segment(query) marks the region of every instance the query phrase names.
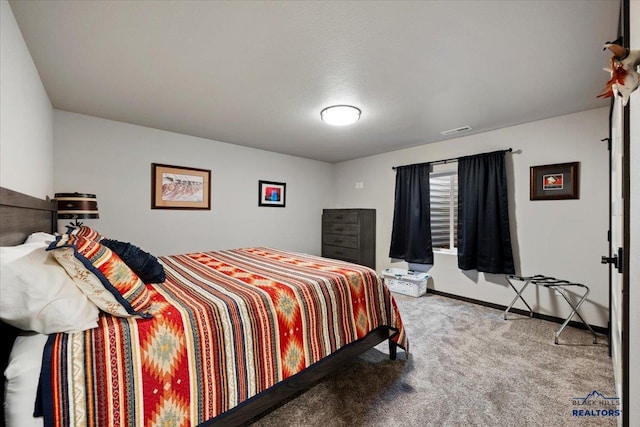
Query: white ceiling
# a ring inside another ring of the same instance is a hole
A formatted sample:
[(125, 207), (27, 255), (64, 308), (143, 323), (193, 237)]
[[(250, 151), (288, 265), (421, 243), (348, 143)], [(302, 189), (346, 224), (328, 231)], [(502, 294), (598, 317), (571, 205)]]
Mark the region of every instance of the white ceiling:
[[(609, 105), (609, 100), (596, 98), (610, 76), (605, 72), (611, 52), (602, 50), (604, 42), (616, 39), (619, 8), (619, 0), (485, 1), (177, 1), (12, 0), (10, 4), (54, 108), (323, 161), (336, 162), (447, 139), (439, 132), (467, 125), (473, 128), (470, 134)], [(332, 127), (320, 121), (320, 109), (333, 104), (353, 104), (362, 109), (361, 120), (350, 127)]]

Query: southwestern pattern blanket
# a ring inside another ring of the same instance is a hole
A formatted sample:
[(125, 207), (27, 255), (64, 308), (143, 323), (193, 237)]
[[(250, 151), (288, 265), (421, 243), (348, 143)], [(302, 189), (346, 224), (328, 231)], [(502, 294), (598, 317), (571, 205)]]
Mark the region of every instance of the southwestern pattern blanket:
[(98, 328), (79, 333), (51, 335), (47, 344), (41, 376), (39, 407), (35, 412), (42, 411), (46, 426), (151, 426), (158, 425), (195, 426), (210, 420), (308, 367), (346, 345), (362, 338), (376, 328), (388, 326), (391, 340), (408, 352), (408, 342), (395, 301), (376, 273), (367, 267), (319, 257), (267, 248), (245, 248), (231, 250), (193, 253), (159, 257), (166, 273), (166, 282), (148, 285), (153, 301), (150, 319), (116, 317), (105, 314), (101, 315)]

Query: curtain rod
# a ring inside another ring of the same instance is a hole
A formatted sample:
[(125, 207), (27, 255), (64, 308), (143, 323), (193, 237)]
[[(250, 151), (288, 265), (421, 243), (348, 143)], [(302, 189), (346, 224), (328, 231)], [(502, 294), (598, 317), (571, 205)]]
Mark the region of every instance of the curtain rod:
[[(426, 162), (418, 163), (407, 165), (402, 165), (405, 166), (414, 166), (428, 164), (434, 165), (437, 164), (445, 164), (450, 162), (454, 162), (463, 157), (470, 157), (468, 156), (459, 156), (461, 157), (457, 157), (440, 160), (430, 162)], [(511, 148), (509, 148), (505, 150), (499, 150), (493, 152), (511, 152), (514, 150)], [(399, 167), (402, 167), (400, 166), (393, 166), (392, 169), (394, 170)], [(492, 152), (487, 152), (489, 153), (483, 153), (477, 155), (487, 154), (494, 153)]]

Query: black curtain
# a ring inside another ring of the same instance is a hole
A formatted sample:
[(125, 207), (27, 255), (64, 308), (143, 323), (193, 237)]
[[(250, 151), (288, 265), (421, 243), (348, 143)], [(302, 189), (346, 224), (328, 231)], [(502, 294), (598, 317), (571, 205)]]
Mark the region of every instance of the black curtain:
[(458, 265), (460, 269), (499, 274), (515, 274), (511, 244), (508, 211), (508, 194), (504, 151), (489, 153), (458, 158), (458, 180)]
[(433, 255), (431, 235), (430, 202), (429, 176), (430, 170), (430, 163), (425, 163), (414, 165), (396, 167), (396, 178), (393, 225), (389, 257), (403, 259), (407, 262), (426, 264), (433, 264)]

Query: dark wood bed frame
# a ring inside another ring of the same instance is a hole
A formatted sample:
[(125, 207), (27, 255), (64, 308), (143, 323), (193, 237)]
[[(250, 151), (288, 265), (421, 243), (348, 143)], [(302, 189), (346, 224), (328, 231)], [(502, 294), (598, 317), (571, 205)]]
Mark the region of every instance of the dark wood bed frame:
[[(373, 331), (366, 337), (343, 348), (312, 366), (248, 400), (240, 405), (201, 425), (206, 426), (222, 426), (226, 427), (243, 425), (296, 394), (306, 389), (340, 366), (387, 339), (389, 335), (389, 328), (383, 327)], [(40, 231), (51, 233), (55, 232), (56, 224), (56, 209), (54, 201), (40, 199), (11, 190), (0, 187), (0, 246), (12, 246), (20, 244), (32, 233)], [(3, 343), (1, 352), (0, 367), (2, 374), (7, 366), (10, 351), (18, 330), (0, 321)], [(396, 359), (396, 345), (389, 339), (390, 358)], [(2, 378), (0, 396), (4, 399), (4, 378)], [(3, 409), (0, 413), (0, 425), (5, 425)]]

